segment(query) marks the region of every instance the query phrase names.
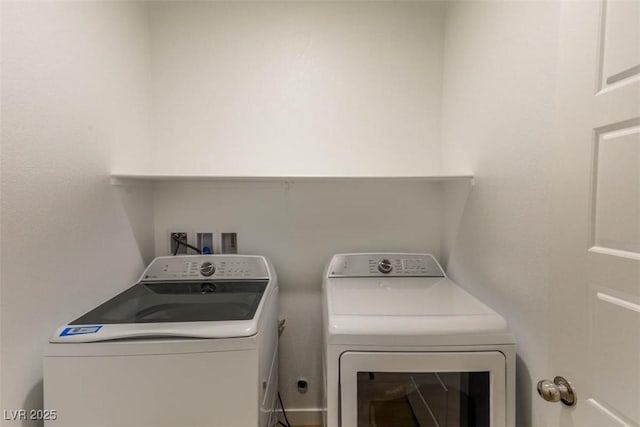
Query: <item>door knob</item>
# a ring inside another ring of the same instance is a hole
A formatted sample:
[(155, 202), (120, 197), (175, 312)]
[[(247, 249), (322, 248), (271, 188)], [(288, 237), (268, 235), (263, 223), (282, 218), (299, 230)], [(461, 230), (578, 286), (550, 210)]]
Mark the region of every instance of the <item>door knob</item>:
[(553, 381), (547, 380), (540, 380), (537, 385), (537, 390), (540, 396), (545, 400), (549, 402), (556, 402), (560, 401), (567, 406), (574, 406), (577, 402), (577, 397), (575, 391), (568, 380), (560, 376), (556, 376)]

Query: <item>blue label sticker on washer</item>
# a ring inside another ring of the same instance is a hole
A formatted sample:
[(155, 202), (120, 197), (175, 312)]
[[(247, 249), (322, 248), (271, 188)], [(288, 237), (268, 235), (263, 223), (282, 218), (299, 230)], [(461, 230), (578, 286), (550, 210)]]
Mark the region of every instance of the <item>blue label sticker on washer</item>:
[(97, 326), (92, 326), (70, 327), (65, 328), (60, 334), (59, 337), (65, 336), (80, 335), (97, 333), (102, 327), (102, 325)]

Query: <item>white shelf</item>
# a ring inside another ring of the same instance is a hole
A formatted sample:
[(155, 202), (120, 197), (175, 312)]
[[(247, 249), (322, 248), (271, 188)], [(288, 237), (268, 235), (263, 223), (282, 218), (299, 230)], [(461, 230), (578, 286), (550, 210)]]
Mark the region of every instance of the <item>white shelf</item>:
[(285, 183), (294, 182), (319, 182), (342, 181), (382, 180), (391, 181), (412, 181), (416, 182), (425, 181), (441, 181), (468, 180), (473, 184), (474, 177), (473, 174), (422, 175), (414, 176), (342, 176), (320, 175), (261, 176), (199, 175), (165, 174), (141, 174), (117, 173), (111, 175), (111, 185), (127, 185), (139, 182), (256, 182), (281, 182)]

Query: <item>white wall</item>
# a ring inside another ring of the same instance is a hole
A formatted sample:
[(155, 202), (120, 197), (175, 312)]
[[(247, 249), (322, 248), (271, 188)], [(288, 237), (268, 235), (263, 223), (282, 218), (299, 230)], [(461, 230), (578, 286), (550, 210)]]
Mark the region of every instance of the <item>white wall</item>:
[(442, 5), (437, 2), (158, 2), (151, 5), (154, 85), (154, 126), (153, 169), (165, 173), (260, 175), (409, 175), (438, 173), (440, 168), (440, 120), (442, 33)]
[[(1, 339), (1, 408), (8, 410), (38, 408), (42, 405), (41, 356), (49, 336), (57, 326), (111, 296), (132, 282), (141, 271), (143, 264), (141, 252), (147, 251), (151, 235), (136, 241), (127, 216), (140, 217), (151, 204), (150, 196), (126, 210), (120, 197), (109, 183), (108, 174), (113, 167), (133, 167), (135, 162), (147, 158), (151, 102), (147, 13), (144, 5), (120, 2), (2, 2), (2, 182)], [(121, 196), (126, 202), (137, 190), (131, 189)]]
[[(460, 223), (450, 223), (458, 229), (446, 231), (456, 239), (447, 243), (449, 261), (448, 272), (453, 278), (507, 317), (518, 342), (518, 377), (517, 381), (518, 425), (544, 425), (540, 415), (545, 403), (532, 394), (536, 381), (547, 376), (548, 337), (547, 308), (550, 277), (549, 250), (554, 238), (550, 234), (550, 152), (554, 142), (555, 92), (558, 21), (558, 4), (554, 2), (451, 2), (446, 13), (443, 107), (443, 161), (445, 170), (467, 168), (474, 171), (477, 184), (469, 194)], [(451, 206), (459, 205), (460, 197), (456, 196)]]
[[(280, 389), (288, 409), (316, 409), (322, 407), (321, 344), (321, 283), (324, 266), (333, 253), (363, 251), (403, 251), (430, 252), (439, 257), (440, 239), (440, 184), (420, 182), (355, 182), (294, 183), (289, 185), (275, 183), (157, 183), (154, 193), (155, 209), (156, 255), (167, 255), (169, 246), (167, 235), (169, 230), (237, 232), (239, 252), (264, 254), (272, 260), (278, 273), (281, 290), (281, 313), (287, 320), (287, 327), (282, 337), (280, 360)], [(302, 375), (309, 381), (309, 391), (303, 395), (297, 392), (295, 382)]]

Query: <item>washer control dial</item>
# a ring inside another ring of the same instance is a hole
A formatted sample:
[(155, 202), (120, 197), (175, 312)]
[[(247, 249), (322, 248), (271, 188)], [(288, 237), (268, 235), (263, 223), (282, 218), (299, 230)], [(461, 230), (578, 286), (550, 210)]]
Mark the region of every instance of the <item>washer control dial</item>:
[(212, 276), (215, 272), (215, 267), (213, 263), (209, 262), (204, 262), (200, 267), (200, 272), (203, 276), (207, 277)]
[(386, 274), (390, 273), (393, 269), (392, 262), (387, 259), (382, 259), (378, 264), (378, 269), (381, 273)]

